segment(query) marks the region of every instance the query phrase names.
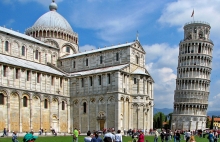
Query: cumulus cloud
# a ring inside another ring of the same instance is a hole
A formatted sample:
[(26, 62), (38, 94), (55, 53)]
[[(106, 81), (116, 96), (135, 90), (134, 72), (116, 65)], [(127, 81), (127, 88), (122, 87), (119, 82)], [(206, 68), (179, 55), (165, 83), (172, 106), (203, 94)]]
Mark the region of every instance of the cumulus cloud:
[(219, 106), (220, 94), (218, 94), (216, 95), (211, 98), (209, 98), (209, 107), (213, 108), (210, 110), (219, 110)]
[[(147, 53), (146, 62), (147, 62), (146, 67), (149, 72), (153, 78), (155, 82), (154, 87), (154, 95), (156, 108), (163, 108), (167, 107), (168, 108), (172, 108), (173, 104), (171, 100), (173, 100), (174, 93), (175, 87), (176, 72), (175, 68), (177, 67), (178, 55), (178, 47), (172, 47), (165, 43), (160, 44), (148, 45), (143, 45), (143, 47)], [(169, 101), (166, 100), (169, 98)]]

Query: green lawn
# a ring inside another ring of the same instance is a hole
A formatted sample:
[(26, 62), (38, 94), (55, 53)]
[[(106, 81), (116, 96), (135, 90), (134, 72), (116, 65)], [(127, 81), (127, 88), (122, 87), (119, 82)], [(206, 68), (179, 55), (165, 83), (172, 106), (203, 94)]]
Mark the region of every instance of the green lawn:
[[(38, 142), (72, 142), (72, 137), (70, 136), (58, 136), (56, 137), (50, 136), (46, 137), (40, 137), (35, 141)], [(0, 142), (12, 142), (11, 137), (6, 138), (4, 137), (5, 138), (0, 138)], [(200, 138), (196, 137), (196, 141), (199, 142), (206, 142), (208, 141), (207, 138)], [(145, 141), (148, 140), (148, 142), (153, 142), (153, 136), (145, 136)], [(131, 137), (127, 136), (129, 137), (123, 137), (123, 142), (130, 142), (132, 141)], [(83, 141), (84, 137), (85, 136), (80, 136), (79, 139), (79, 141), (77, 142), (85, 142)], [(19, 142), (22, 142), (22, 138), (20, 137), (18, 138)], [(159, 138), (158, 142), (161, 142)], [(186, 141), (182, 140), (180, 140), (184, 142)], [(171, 141), (173, 142), (173, 140)]]

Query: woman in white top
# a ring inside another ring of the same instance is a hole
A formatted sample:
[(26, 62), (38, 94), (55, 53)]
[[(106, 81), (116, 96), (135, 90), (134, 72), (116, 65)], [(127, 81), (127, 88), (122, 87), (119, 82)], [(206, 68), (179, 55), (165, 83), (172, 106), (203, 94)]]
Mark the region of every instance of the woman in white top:
[(122, 142), (122, 135), (120, 134), (121, 132), (121, 130), (119, 130), (118, 130), (116, 135), (115, 133), (115, 142)]
[(88, 130), (87, 135), (84, 139), (84, 142), (91, 142), (92, 137), (91, 136), (91, 132), (89, 131)]

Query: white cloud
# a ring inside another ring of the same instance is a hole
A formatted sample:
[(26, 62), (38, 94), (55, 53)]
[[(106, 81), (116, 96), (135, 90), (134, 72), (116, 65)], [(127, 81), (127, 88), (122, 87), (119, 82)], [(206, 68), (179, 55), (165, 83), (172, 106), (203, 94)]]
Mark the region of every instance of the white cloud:
[(219, 110), (219, 103), (220, 97), (220, 93), (216, 95), (211, 98), (209, 98), (209, 108), (212, 108), (209, 110)]
[[(166, 7), (165, 7), (161, 16), (158, 20), (161, 24), (168, 24), (171, 26), (179, 26), (183, 31), (182, 27), (183, 23), (187, 23), (188, 22), (193, 21), (193, 17), (192, 19), (191, 15), (194, 8), (194, 20), (196, 21), (202, 21), (210, 23), (211, 27), (211, 37), (215, 42), (219, 38), (220, 30), (219, 24), (220, 18), (220, 11), (219, 6), (220, 8), (220, 4), (219, 0), (211, 0), (213, 1), (207, 0), (194, 0), (193, 2), (190, 0), (179, 0), (177, 1), (169, 3)], [(219, 44), (220, 46), (220, 43), (218, 43)]]
[[(178, 47), (171, 47), (167, 44), (163, 43), (161, 44), (147, 45), (143, 45), (143, 47), (147, 53), (146, 52), (147, 58), (146, 56), (147, 63), (146, 67), (153, 78), (155, 82), (154, 87), (154, 95), (156, 108), (163, 108), (168, 107), (166, 108), (171, 108), (173, 107), (174, 89), (175, 91), (176, 72), (175, 68), (177, 67), (178, 55)], [(168, 102), (167, 98), (168, 99), (170, 100)]]
[(80, 46), (79, 49), (80, 52), (84, 52), (89, 51), (96, 49), (96, 47), (92, 45), (83, 45), (85, 46)]
[[(100, 39), (102, 39), (111, 43), (118, 41), (118, 39), (122, 40), (123, 38), (130, 37), (129, 33), (133, 30), (137, 30), (138, 26), (142, 24), (143, 20), (147, 13), (149, 14), (150, 12), (154, 10), (155, 4), (155, 3), (151, 4), (150, 2), (144, 1), (135, 1), (135, 3), (132, 1), (120, 1), (120, 2), (116, 0), (112, 1), (105, 1), (105, 2), (97, 0), (89, 0), (89, 2), (87, 3), (78, 3), (76, 2), (73, 6), (72, 18), (71, 18), (73, 22), (72, 23), (77, 27), (89, 29), (92, 29)], [(148, 19), (145, 19), (145, 23), (146, 21)]]

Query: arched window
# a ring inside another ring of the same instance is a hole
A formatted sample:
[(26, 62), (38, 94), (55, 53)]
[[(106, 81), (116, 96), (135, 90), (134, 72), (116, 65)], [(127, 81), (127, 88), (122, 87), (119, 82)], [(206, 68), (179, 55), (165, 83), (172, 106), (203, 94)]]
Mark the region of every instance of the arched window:
[(9, 52), (7, 51), (9, 51), (9, 47), (7, 46), (9, 46), (9, 42), (7, 40), (5, 43), (5, 51)]
[(66, 48), (66, 52), (70, 53), (70, 47), (68, 45)]
[(83, 112), (86, 113), (87, 109), (87, 105), (85, 101), (83, 104)]
[(66, 102), (62, 101), (62, 110), (65, 110), (65, 103)]
[(35, 52), (35, 59), (38, 59), (38, 55), (39, 53), (37, 49)]
[(119, 53), (117, 51), (116, 56), (116, 61), (119, 61)]
[(27, 107), (28, 102), (26, 101), (28, 101), (26, 96), (24, 96), (23, 99), (23, 107)]
[(25, 56), (25, 48), (26, 47), (22, 46), (22, 56)]
[(44, 108), (47, 109), (48, 107), (48, 100), (46, 98), (44, 101)]
[(3, 93), (0, 93), (0, 105), (4, 105), (4, 97)]

